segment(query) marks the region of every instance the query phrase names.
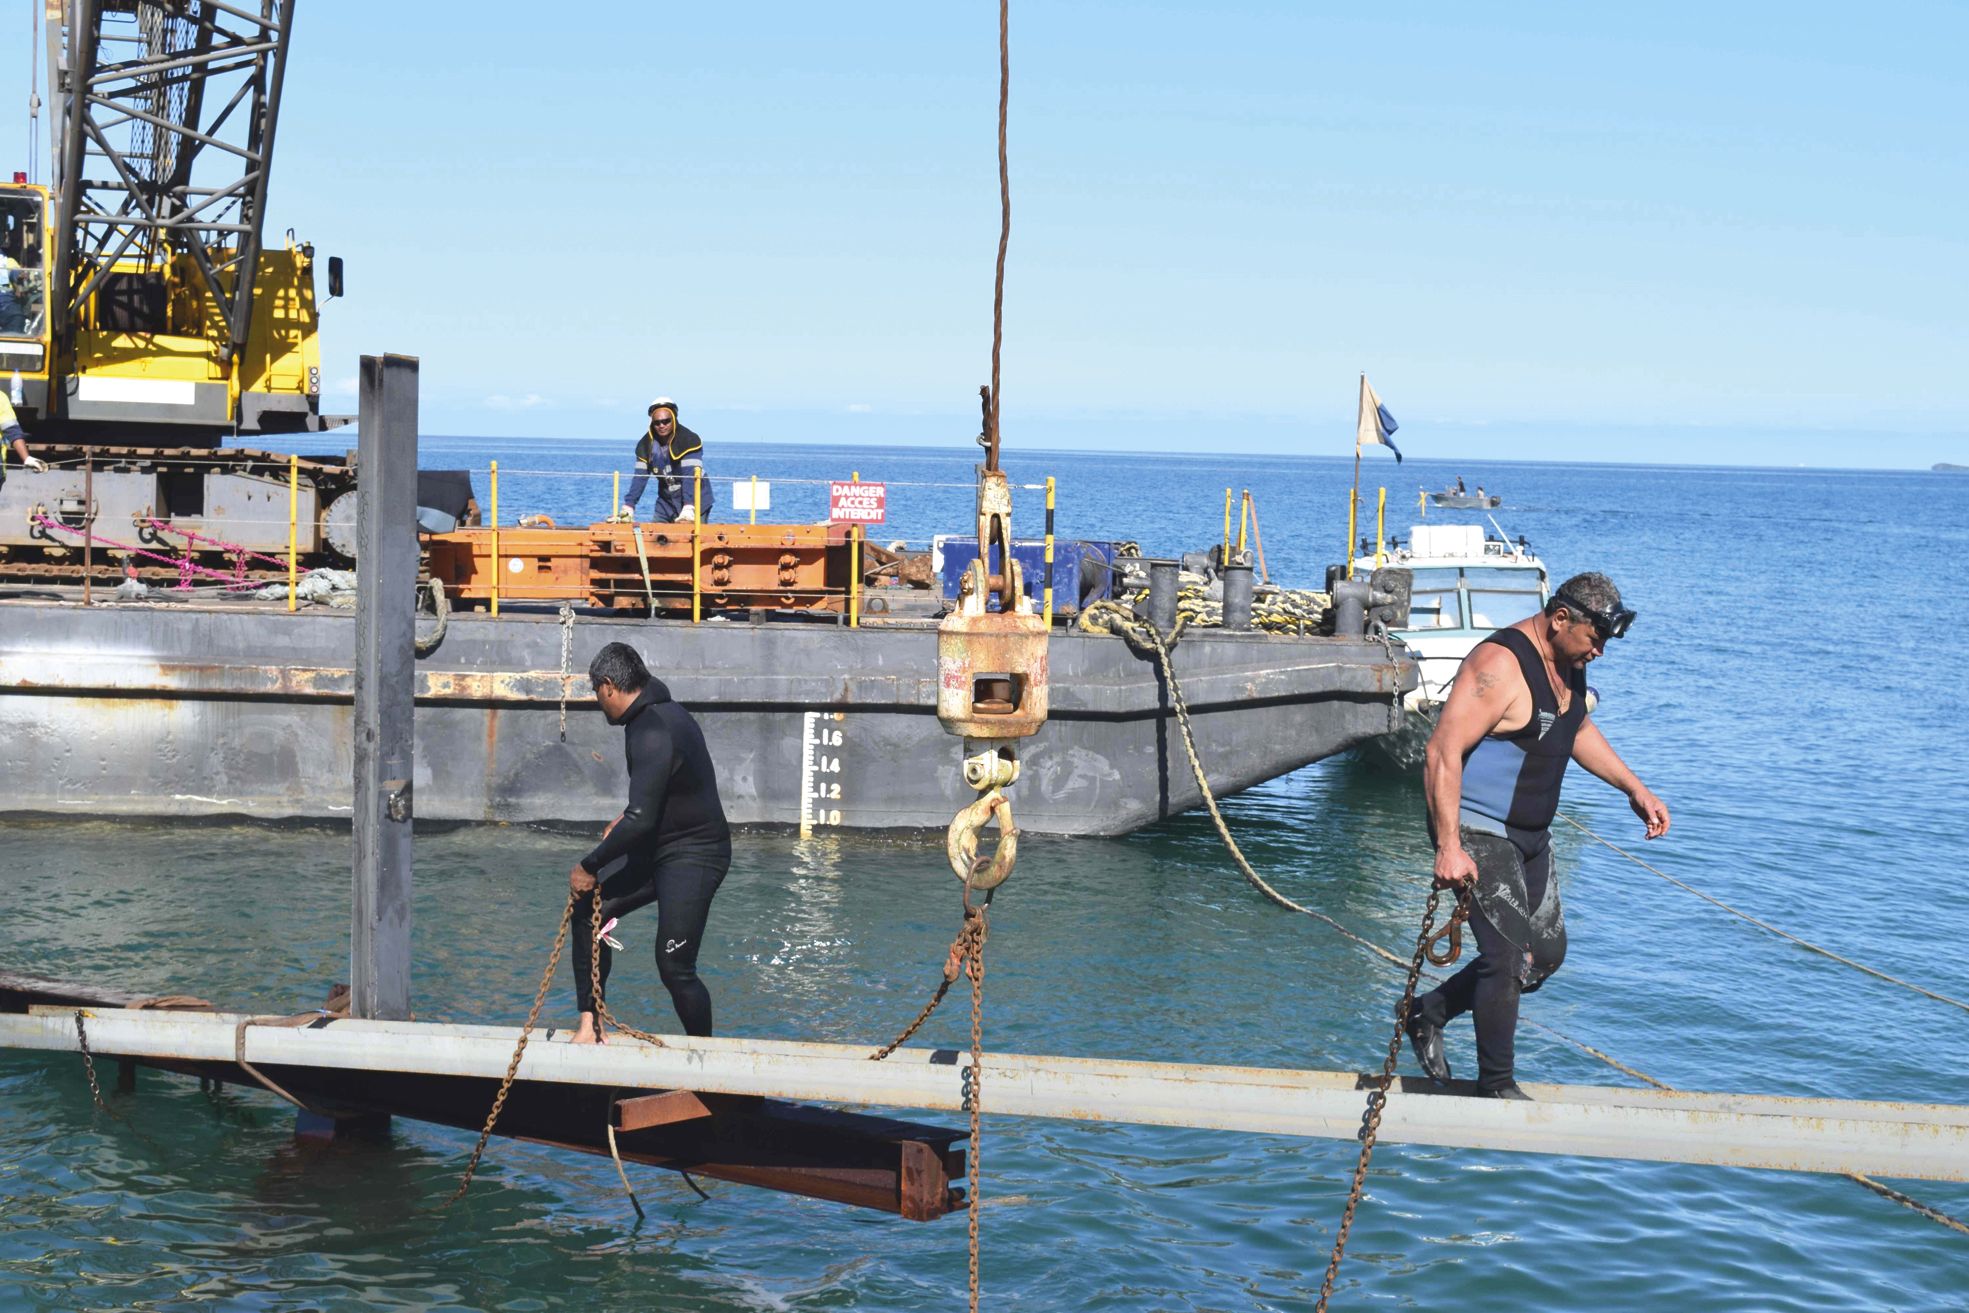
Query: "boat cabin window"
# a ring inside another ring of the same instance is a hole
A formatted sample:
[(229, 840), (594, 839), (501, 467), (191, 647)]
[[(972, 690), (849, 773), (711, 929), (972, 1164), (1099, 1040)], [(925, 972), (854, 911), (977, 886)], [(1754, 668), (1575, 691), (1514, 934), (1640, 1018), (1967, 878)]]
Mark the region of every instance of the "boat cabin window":
[(1409, 616), (1406, 628), (1414, 630), (1462, 628), (1463, 622), (1456, 569), (1418, 569), (1413, 572)]
[(1501, 628), (1523, 619), (1540, 609), (1545, 602), (1545, 590), (1540, 571), (1534, 568), (1517, 569), (1501, 568), (1470, 568), (1463, 572), (1468, 592), (1473, 627), (1488, 629)]
[(0, 195), (0, 335), (39, 336), (44, 316), (42, 268), (44, 246), (41, 220), (42, 204), (38, 195)]

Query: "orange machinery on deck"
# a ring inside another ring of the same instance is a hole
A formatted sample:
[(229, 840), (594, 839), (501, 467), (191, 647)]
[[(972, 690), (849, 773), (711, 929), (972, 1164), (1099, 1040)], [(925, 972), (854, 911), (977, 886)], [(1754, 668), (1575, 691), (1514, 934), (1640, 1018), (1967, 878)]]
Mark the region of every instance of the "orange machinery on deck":
[[(850, 527), (843, 525), (705, 524), (694, 535), (690, 523), (601, 523), (580, 527), (479, 527), (426, 536), (430, 574), (456, 603), (487, 605), (496, 596), (501, 601), (571, 601), (597, 607), (690, 611), (695, 597), (705, 609), (790, 609), (835, 612), (847, 610), (851, 570)], [(888, 553), (863, 542), (865, 575), (882, 572)]]

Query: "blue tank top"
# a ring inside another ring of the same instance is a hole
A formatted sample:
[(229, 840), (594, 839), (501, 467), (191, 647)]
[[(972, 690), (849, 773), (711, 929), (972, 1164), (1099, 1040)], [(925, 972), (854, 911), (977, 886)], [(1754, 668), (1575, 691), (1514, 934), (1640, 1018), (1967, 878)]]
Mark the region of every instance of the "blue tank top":
[(1465, 756), (1461, 798), (1461, 810), (1514, 829), (1541, 830), (1549, 827), (1558, 809), (1562, 782), (1578, 731), (1586, 717), (1586, 683), (1583, 668), (1568, 673), (1570, 707), (1562, 714), (1541, 658), (1531, 640), (1519, 630), (1507, 628), (1491, 634), (1482, 643), (1503, 646), (1515, 656), (1532, 698), (1533, 712), (1525, 727), (1508, 734), (1486, 736)]

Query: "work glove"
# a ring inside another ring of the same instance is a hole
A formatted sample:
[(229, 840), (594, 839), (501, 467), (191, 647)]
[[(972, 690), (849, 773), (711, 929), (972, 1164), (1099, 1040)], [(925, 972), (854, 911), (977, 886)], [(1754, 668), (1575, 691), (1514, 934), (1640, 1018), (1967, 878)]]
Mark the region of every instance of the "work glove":
[(624, 502), (611, 518), (617, 522), (633, 522), (635, 517), (634, 507)]
[(23, 464), (29, 469), (38, 472), (45, 472), (49, 467), (45, 461), (37, 457), (27, 456)]
[(692, 522), (697, 518), (694, 506), (685, 504), (679, 511), (676, 518), (678, 522)]

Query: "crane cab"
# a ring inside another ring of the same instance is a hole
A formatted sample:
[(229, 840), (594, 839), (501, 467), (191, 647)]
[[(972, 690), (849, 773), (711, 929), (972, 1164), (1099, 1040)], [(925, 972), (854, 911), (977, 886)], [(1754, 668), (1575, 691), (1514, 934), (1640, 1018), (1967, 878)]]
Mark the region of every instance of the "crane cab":
[(48, 189), (28, 183), (18, 175), (13, 183), (0, 185), (0, 384), (25, 419), (46, 413), (49, 374), (52, 357), (45, 264), (48, 250), (50, 202)]

